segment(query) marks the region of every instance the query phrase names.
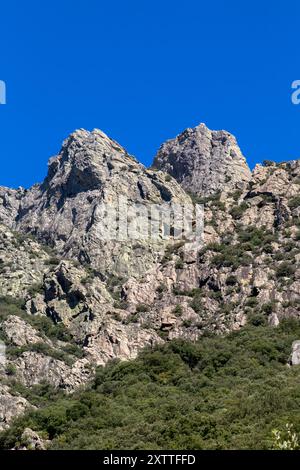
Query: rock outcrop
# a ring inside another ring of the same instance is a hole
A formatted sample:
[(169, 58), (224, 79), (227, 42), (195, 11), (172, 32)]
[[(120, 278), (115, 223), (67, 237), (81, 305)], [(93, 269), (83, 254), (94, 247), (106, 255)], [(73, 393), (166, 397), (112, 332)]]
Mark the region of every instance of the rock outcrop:
[(21, 436), (21, 442), (12, 450), (46, 450), (46, 447), (48, 442), (43, 440), (36, 432), (29, 428), (25, 428)]
[(237, 144), (236, 139), (229, 133), (225, 131), (211, 131), (203, 123), (193, 129), (187, 129), (175, 138), (164, 143), (160, 148), (154, 160), (153, 167), (168, 173), (177, 180), (186, 191), (205, 197), (220, 191), (229, 190), (234, 188), (243, 189), (251, 176), (251, 172), (241, 151)]
[(122, 211), (120, 197), (133, 204), (141, 204), (146, 207), (154, 204), (191, 202), (189, 198), (175, 181), (168, 181), (163, 173), (146, 168), (126, 152), (122, 147), (99, 130), (91, 131), (77, 130), (64, 142), (60, 154), (49, 161), (48, 175), (43, 184), (34, 186), (26, 191), (8, 192), (7, 197), (0, 198), (0, 221), (20, 232), (33, 235), (41, 242), (55, 248), (61, 257), (76, 258), (82, 263), (87, 263), (99, 270), (104, 274), (131, 275), (138, 276), (152, 266), (163, 247), (162, 240), (157, 240), (149, 246), (149, 239), (146, 243), (140, 242), (137, 247), (137, 241), (127, 237), (122, 241), (125, 233), (120, 234), (122, 240), (116, 241), (114, 236), (110, 237), (109, 229), (114, 222), (108, 217), (104, 223), (104, 213), (115, 208), (118, 213)]
[(290, 364), (293, 366), (300, 365), (300, 341), (298, 340), (297, 340), (293, 342), (292, 347), (292, 351), (290, 360)]
[(22, 414), (30, 405), (26, 399), (17, 394), (12, 395), (8, 386), (0, 384), (0, 431), (8, 427), (10, 422), (18, 416)]
[(41, 284), (44, 273), (48, 268), (49, 264), (56, 262), (52, 256), (46, 251), (46, 247), (42, 247), (38, 242), (27, 236), (24, 237), (21, 233), (13, 232), (7, 226), (0, 224), (0, 273), (1, 295), (4, 296), (8, 295), (12, 297), (24, 297), (30, 289)]

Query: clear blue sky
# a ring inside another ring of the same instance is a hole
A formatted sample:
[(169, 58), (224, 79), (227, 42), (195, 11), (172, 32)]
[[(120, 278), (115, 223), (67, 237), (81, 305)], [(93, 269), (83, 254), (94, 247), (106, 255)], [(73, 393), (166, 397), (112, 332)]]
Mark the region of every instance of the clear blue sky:
[(264, 159), (285, 160), (300, 157), (300, 107), (291, 103), (291, 82), (300, 78), (300, 56), (299, 37), (300, 3), (296, 1), (278, 2), (259, 0), (246, 1), (156, 0), (120, 0), (110, 1), (94, 0), (10, 1), (1, 3), (0, 42), (1, 46), (0, 77), (7, 85), (7, 104), (0, 106), (0, 143), (1, 165), (0, 185), (27, 187), (45, 177), (48, 158), (59, 150), (62, 140), (76, 128), (99, 128), (118, 141), (145, 164), (150, 164), (157, 149), (163, 141), (176, 135), (184, 129), (204, 122), (212, 129), (222, 128), (234, 133), (251, 166)]

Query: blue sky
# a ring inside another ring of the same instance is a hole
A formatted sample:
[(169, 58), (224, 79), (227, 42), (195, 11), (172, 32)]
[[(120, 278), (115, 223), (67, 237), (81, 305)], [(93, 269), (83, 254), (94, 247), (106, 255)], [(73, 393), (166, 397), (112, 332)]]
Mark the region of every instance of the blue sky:
[(300, 2), (245, 1), (157, 0), (73, 1), (65, 0), (47, 2), (10, 0), (1, 4), (0, 42), (1, 46), (0, 77), (7, 84), (7, 105), (0, 105), (0, 146), (1, 164), (0, 185), (27, 187), (45, 178), (48, 157), (57, 153), (64, 138), (76, 128), (99, 128), (118, 141), (145, 164), (150, 164), (157, 149), (163, 141), (176, 135), (184, 129), (205, 122), (211, 129), (225, 129), (235, 134), (241, 147), (251, 166), (265, 159), (286, 160), (300, 157), (299, 125), (300, 121), (300, 106), (291, 104), (291, 82), (300, 78), (299, 36)]

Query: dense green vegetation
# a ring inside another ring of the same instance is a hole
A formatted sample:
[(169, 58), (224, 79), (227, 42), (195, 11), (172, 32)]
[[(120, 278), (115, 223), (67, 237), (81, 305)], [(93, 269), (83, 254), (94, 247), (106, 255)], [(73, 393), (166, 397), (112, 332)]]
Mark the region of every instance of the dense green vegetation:
[[(286, 423), (291, 423), (295, 432), (300, 433), (300, 367), (287, 367), (292, 341), (300, 338), (300, 323), (292, 319), (284, 321), (278, 328), (267, 327), (255, 322), (239, 331), (223, 337), (211, 336), (204, 337), (195, 344), (181, 341), (176, 341), (142, 352), (136, 360), (129, 362), (112, 362), (104, 368), (98, 368), (96, 378), (88, 389), (67, 397), (40, 386), (27, 391), (27, 399), (36, 405), (43, 396), (43, 407), (31, 412), (15, 421), (11, 428), (0, 436), (0, 448), (10, 448), (18, 442), (24, 428), (29, 427), (41, 433), (43, 437), (51, 439), (51, 448), (56, 449), (237, 449), (271, 448), (273, 442), (272, 430), (285, 428)], [(15, 383), (15, 392), (20, 391), (18, 387)]]

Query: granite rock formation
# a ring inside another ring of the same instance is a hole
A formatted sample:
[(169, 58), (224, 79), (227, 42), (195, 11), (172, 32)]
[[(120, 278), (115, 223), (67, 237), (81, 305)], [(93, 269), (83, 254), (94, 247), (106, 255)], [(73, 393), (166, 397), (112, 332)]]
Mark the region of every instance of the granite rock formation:
[(236, 189), (243, 189), (245, 185), (250, 179), (251, 173), (244, 156), (243, 156), (234, 136), (225, 131), (211, 131), (203, 123), (193, 129), (188, 128), (174, 139), (166, 141), (160, 148), (154, 160), (153, 167), (168, 173), (177, 180), (186, 191), (202, 196), (208, 196), (220, 191)]
[[(233, 137), (225, 131), (209, 131), (203, 124), (193, 129), (188, 129), (175, 139), (162, 145), (151, 169), (147, 169), (115, 142), (100, 131), (77, 130), (65, 141), (59, 154), (50, 160), (48, 174), (44, 182), (27, 190), (0, 188), (0, 340), (6, 347), (6, 360), (0, 360), (0, 427), (5, 428), (14, 417), (33, 404), (19, 393), (22, 387), (33, 388), (46, 383), (54, 389), (72, 393), (89, 382), (96, 368), (113, 359), (130, 360), (143, 348), (176, 338), (183, 338), (194, 341), (206, 333), (222, 334), (240, 328), (248, 322), (264, 322), (275, 327), (283, 318), (300, 316), (300, 162), (296, 160), (277, 164), (269, 162), (257, 166), (251, 173)], [(105, 239), (102, 232), (108, 223), (102, 208), (117, 206), (120, 195), (132, 204), (141, 205), (150, 210), (153, 205), (204, 205), (204, 228), (200, 243), (191, 249), (186, 236), (176, 238), (177, 222), (170, 222), (173, 230), (168, 237), (160, 236), (153, 240), (146, 237)], [(26, 436), (38, 447), (44, 445), (29, 430)]]

